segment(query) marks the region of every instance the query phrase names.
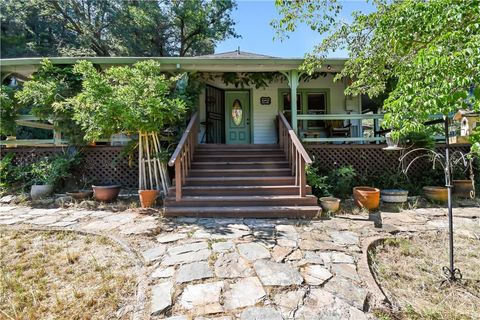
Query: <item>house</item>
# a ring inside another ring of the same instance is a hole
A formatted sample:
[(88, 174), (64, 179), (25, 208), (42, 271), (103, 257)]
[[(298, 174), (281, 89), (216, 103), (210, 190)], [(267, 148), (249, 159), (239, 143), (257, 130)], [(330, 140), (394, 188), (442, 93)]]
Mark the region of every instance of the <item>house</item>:
[[(364, 114), (369, 100), (358, 96), (345, 96), (344, 91), (348, 80), (334, 82), (334, 77), (343, 67), (345, 59), (328, 59), (314, 75), (303, 74), (298, 70), (304, 59), (277, 58), (238, 50), (225, 53), (193, 57), (175, 57), (145, 58), (128, 57), (50, 58), (54, 64), (72, 64), (81, 59), (86, 59), (103, 68), (115, 65), (131, 64), (142, 59), (154, 59), (160, 62), (164, 72), (178, 73), (187, 71), (203, 78), (206, 85), (198, 100), (198, 112), (193, 117), (170, 162), (176, 169), (176, 184), (165, 201), (166, 213), (173, 215), (196, 215), (201, 214), (226, 216), (315, 216), (319, 210), (317, 202), (306, 183), (305, 167), (311, 160), (302, 143), (360, 143), (381, 141), (383, 137), (375, 136), (382, 115), (373, 113)], [(19, 59), (2, 59), (0, 68), (3, 82), (15, 77), (20, 79), (27, 77), (36, 70), (41, 62), (41, 58), (23, 58)]]

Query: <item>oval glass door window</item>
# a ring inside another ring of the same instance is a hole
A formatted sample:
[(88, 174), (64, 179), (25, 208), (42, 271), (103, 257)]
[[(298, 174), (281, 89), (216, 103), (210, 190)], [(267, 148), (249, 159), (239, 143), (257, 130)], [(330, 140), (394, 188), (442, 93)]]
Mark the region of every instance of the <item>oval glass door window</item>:
[(232, 119), (235, 125), (238, 126), (242, 123), (243, 113), (242, 105), (238, 99), (235, 99), (233, 103), (232, 110)]

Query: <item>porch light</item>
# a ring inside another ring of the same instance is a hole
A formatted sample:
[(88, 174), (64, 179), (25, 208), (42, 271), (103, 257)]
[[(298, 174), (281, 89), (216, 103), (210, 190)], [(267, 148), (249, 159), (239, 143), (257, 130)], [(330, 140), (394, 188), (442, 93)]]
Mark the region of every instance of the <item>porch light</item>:
[(385, 136), (387, 145), (388, 146), (382, 149), (384, 150), (389, 151), (400, 150), (404, 148), (398, 146), (399, 140), (398, 138), (394, 139), (391, 134), (391, 132), (389, 132), (385, 134)]

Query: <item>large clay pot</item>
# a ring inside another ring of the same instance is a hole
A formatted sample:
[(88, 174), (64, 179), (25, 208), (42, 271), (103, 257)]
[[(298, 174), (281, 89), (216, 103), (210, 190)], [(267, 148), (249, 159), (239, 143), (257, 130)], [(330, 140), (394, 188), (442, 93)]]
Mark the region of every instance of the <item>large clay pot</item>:
[(121, 187), (120, 185), (116, 185), (98, 186), (93, 185), (92, 187), (94, 194), (95, 199), (96, 201), (107, 202), (111, 202), (116, 200), (120, 191)]
[(142, 208), (147, 208), (152, 207), (155, 203), (155, 201), (159, 194), (159, 190), (138, 190), (140, 201)]
[(320, 200), (319, 198), (322, 209), (325, 211), (333, 213), (337, 211), (339, 211), (338, 210), (340, 206), (340, 199), (333, 197), (321, 197)]
[(463, 198), (474, 198), (474, 191), (472, 181), (468, 179), (469, 180), (453, 180), (453, 195)]
[(428, 199), (440, 202), (447, 202), (448, 198), (448, 190), (446, 187), (430, 186), (425, 186), (427, 187), (423, 187), (423, 190), (425, 195)]
[(390, 203), (403, 203), (407, 201), (408, 194), (408, 190), (392, 189), (383, 189), (385, 190), (381, 190), (381, 199), (383, 202)]
[(30, 193), (32, 200), (37, 200), (48, 197), (49, 196), (53, 193), (53, 185), (32, 185), (31, 187), (31, 191)]
[(353, 194), (356, 206), (370, 210), (378, 209), (380, 202), (380, 190), (376, 188), (370, 187), (361, 186), (353, 188)]

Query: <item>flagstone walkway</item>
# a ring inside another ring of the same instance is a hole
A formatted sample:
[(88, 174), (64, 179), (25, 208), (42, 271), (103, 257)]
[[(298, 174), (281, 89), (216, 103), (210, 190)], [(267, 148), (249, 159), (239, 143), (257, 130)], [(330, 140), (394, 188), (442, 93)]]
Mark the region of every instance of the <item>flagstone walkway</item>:
[[(141, 214), (133, 210), (119, 212), (60, 209), (37, 209), (13, 206), (0, 206), (0, 228), (46, 228), (101, 233), (126, 243), (142, 259), (148, 280), (141, 295), (146, 297), (136, 313), (137, 319), (204, 320), (208, 319), (225, 320), (240, 319), (244, 320), (319, 319), (374, 319), (368, 310), (371, 293), (358, 271), (358, 262), (362, 255), (362, 240), (368, 237), (417, 232), (428, 230), (447, 230), (446, 209), (426, 209), (408, 210), (397, 213), (380, 212), (370, 216), (341, 216), (328, 220), (317, 221), (274, 219), (202, 219), (190, 218), (164, 219), (157, 216)], [(457, 208), (455, 212), (455, 230), (466, 236), (480, 238), (480, 208)]]

